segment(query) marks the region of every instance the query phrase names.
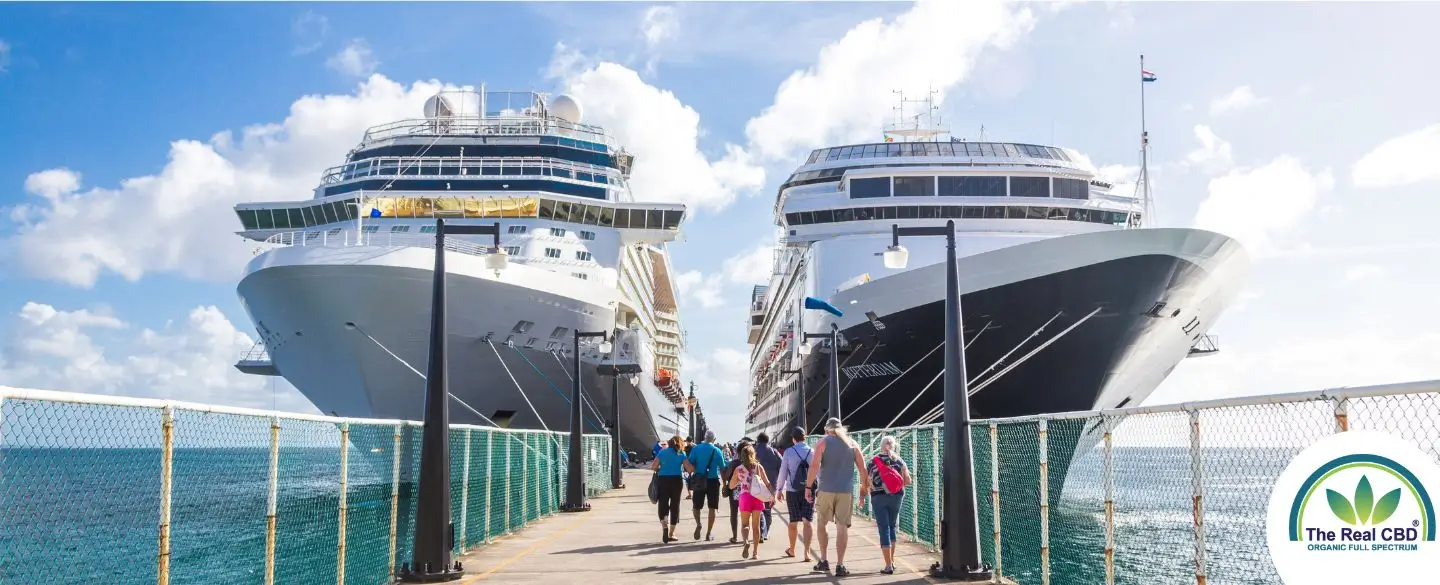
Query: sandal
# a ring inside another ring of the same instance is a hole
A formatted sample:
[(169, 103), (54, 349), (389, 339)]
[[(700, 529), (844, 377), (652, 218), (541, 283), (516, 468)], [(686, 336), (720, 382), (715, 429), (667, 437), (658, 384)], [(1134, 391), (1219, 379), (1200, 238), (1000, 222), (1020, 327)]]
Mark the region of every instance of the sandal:
[(787, 557), (793, 558), (795, 555), (793, 549), (786, 549), (784, 553)]

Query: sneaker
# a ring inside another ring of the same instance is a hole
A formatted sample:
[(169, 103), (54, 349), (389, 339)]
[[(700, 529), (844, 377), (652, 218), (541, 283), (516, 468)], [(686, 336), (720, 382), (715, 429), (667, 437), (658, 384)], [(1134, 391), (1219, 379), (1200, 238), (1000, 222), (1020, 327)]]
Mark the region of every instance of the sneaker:
[(881, 574), (890, 575), (894, 574), (894, 566), (888, 566), (879, 571)]
[(834, 573), (834, 577), (840, 577), (849, 576), (850, 572), (846, 569), (844, 565), (836, 565)]
[(749, 558), (750, 556), (751, 544), (747, 541), (744, 546), (742, 553), (742, 559)]
[(812, 570), (819, 572), (829, 572), (830, 566), (827, 560), (822, 559), (815, 564)]

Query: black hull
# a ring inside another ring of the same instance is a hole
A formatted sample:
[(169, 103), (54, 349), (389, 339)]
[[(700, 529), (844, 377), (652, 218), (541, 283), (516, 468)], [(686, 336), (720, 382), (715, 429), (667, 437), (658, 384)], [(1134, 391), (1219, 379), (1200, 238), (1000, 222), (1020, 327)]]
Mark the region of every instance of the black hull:
[[(1143, 255), (1109, 261), (965, 294), (962, 298), (967, 371), (973, 389), (1099, 307), (1100, 311), (1019, 365), (995, 378), (971, 398), (972, 418), (1014, 417), (1138, 404), (1153, 388), (1134, 389), (1132, 395), (1113, 404), (1096, 404), (1112, 373), (1136, 367), (1172, 369), (1175, 364), (1138, 363), (1147, 355), (1132, 349), (1155, 328), (1185, 328), (1186, 320), (1150, 316), (1156, 301), (1198, 285), (1208, 275), (1191, 262), (1169, 255)], [(879, 317), (883, 330), (866, 321), (846, 329), (840, 354), (841, 414), (852, 431), (910, 425), (943, 403), (943, 351), (945, 302), (941, 299)], [(817, 348), (803, 360), (807, 427), (817, 433), (828, 415), (829, 352)], [(798, 423), (793, 386), (784, 414), (767, 421), (750, 421), (748, 433), (767, 431), (773, 434)], [(1060, 315), (1033, 339), (1026, 340), (1059, 311)], [(985, 371), (1022, 342), (1023, 346), (990, 371)], [(1195, 329), (1182, 334), (1197, 336), (1204, 331)]]

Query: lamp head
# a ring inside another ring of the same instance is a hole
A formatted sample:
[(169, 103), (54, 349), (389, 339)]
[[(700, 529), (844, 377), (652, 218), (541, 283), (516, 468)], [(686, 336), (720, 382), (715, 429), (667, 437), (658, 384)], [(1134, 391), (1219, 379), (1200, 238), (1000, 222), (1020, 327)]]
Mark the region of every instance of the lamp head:
[(498, 248), (495, 252), (485, 257), (485, 263), (487, 268), (498, 273), (506, 268), (508, 264), (508, 258), (509, 254), (502, 248)]
[(347, 330), (353, 330), (357, 328), (357, 325), (353, 322), (346, 322), (345, 321), (344, 326)]
[(638, 374), (633, 374), (627, 379), (631, 385), (638, 386), (639, 382), (640, 382), (640, 378)]
[(809, 341), (805, 341), (798, 346), (798, 351), (800, 355), (805, 356), (810, 355), (813, 349), (813, 344)]
[(599, 344), (598, 349), (601, 354), (610, 354), (613, 349), (613, 345), (611, 341), (607, 339), (605, 339)]
[(908, 251), (903, 245), (896, 244), (887, 247), (883, 254), (883, 261), (886, 268), (891, 269), (901, 269), (905, 268), (908, 262)]

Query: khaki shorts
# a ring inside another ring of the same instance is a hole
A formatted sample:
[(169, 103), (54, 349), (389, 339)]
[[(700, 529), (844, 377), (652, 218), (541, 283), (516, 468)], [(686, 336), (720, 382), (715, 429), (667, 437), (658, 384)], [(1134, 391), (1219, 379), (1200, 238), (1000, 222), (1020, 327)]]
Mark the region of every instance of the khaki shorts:
[(818, 491), (815, 500), (815, 521), (822, 526), (833, 520), (838, 525), (850, 527), (853, 507), (853, 494), (849, 492), (832, 492)]

